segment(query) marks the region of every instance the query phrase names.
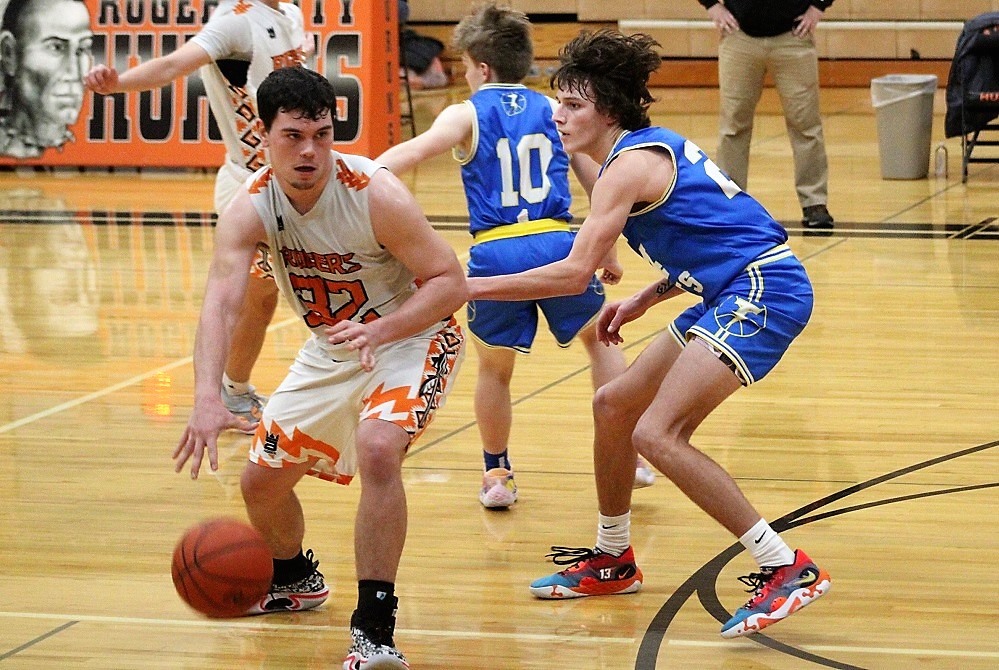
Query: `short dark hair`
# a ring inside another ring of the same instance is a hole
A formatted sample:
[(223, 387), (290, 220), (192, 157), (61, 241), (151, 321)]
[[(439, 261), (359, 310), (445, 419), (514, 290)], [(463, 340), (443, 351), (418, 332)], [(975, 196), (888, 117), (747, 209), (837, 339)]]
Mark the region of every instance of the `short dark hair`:
[(476, 6), (472, 13), (464, 17), (455, 28), (452, 40), (453, 46), (469, 55), (475, 61), (489, 65), (501, 83), (520, 83), (528, 74), (533, 61), (533, 47), (530, 22), (524, 13), (505, 7), (498, 7), (493, 1)]
[(279, 112), (294, 113), (311, 120), (316, 120), (328, 113), (332, 113), (336, 106), (336, 93), (331, 83), (323, 75), (303, 67), (288, 67), (273, 71), (262, 81), (257, 90), (257, 101), (258, 113), (265, 129), (269, 131), (274, 120)]
[(559, 51), (560, 66), (550, 79), (551, 86), (573, 91), (593, 102), (597, 110), (614, 118), (623, 130), (636, 130), (651, 125), (647, 109), (655, 99), (648, 90), (648, 77), (661, 66), (661, 58), (656, 49), (660, 44), (648, 35), (640, 33), (626, 35), (615, 30), (605, 29), (594, 32), (582, 32)]

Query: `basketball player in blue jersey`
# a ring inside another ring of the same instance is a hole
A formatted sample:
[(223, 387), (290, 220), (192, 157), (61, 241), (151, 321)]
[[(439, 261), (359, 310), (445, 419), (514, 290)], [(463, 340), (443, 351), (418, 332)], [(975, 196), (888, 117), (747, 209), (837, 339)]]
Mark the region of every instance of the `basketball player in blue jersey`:
[(693, 501), (739, 539), (761, 568), (741, 579), (754, 594), (722, 627), (722, 637), (753, 633), (788, 616), (829, 591), (831, 578), (801, 550), (792, 550), (745, 498), (730, 474), (689, 442), (693, 431), (727, 396), (767, 375), (808, 322), (813, 302), (812, 288), (803, 267), (786, 245), (787, 233), (761, 205), (732, 182), (696, 145), (668, 129), (650, 126), (648, 76), (661, 65), (654, 40), (646, 35), (626, 36), (614, 30), (580, 34), (560, 51), (560, 67), (552, 78), (560, 104), (554, 116), (567, 151), (585, 153), (602, 166), (591, 192), (591, 210), (565, 259), (527, 272), (501, 277), (469, 278), (471, 299), (522, 300), (579, 291), (622, 233), (630, 246), (664, 276), (629, 299), (606, 306), (596, 324), (601, 342), (613, 346), (624, 341), (619, 329), (659, 303), (686, 291), (702, 300), (679, 315), (622, 375), (600, 388), (594, 397), (596, 478), (600, 516), (595, 549), (553, 548), (552, 559), (569, 568), (534, 582), (530, 591), (542, 599), (636, 592), (643, 581), (629, 539), (632, 456), (635, 449), (680, 488)]
[[(467, 270), (472, 277), (514, 273), (565, 258), (572, 244), (568, 170), (570, 163), (552, 119), (554, 100), (521, 84), (534, 59), (529, 23), (525, 14), (489, 3), (464, 18), (455, 29), (453, 42), (462, 57), (472, 98), (444, 109), (426, 132), (383, 153), (376, 160), (397, 174), (410, 170), (421, 161), (451, 151), (460, 165), (474, 241)], [(488, 509), (508, 508), (518, 497), (507, 446), (512, 422), (510, 384), (517, 353), (529, 353), (537, 329), (540, 310), (560, 347), (568, 347), (577, 335), (590, 357), (592, 384), (596, 389), (623, 372), (626, 366), (622, 352), (598, 344), (594, 322), (604, 302), (603, 285), (592, 273), (585, 285), (572, 295), (510, 302), (480, 300), (468, 303), (468, 326), (474, 337), (479, 363), (474, 406), (482, 443), (485, 466), (479, 502)], [(573, 169), (587, 190), (599, 167), (584, 155), (571, 159)], [(612, 247), (600, 264), (605, 282), (617, 283), (621, 271)], [(653, 484), (655, 475), (644, 462), (636, 461), (632, 483), (636, 488)]]

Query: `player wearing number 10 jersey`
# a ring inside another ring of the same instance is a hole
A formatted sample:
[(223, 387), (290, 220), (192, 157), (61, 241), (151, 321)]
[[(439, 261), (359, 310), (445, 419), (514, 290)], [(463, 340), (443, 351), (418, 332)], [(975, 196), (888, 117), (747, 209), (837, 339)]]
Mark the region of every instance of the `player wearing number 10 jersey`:
[[(585, 156), (568, 157), (552, 119), (554, 100), (523, 85), (533, 59), (529, 22), (523, 13), (486, 3), (463, 18), (454, 31), (453, 45), (461, 55), (472, 96), (468, 100), (445, 108), (426, 132), (386, 151), (376, 159), (398, 174), (410, 170), (426, 158), (451, 152), (460, 165), (469, 214), (469, 228), (474, 240), (469, 253), (468, 273), (471, 278), (515, 273), (565, 258), (572, 245), (569, 175), (570, 164), (587, 191), (599, 166)], [(512, 421), (510, 383), (517, 354), (530, 352), (542, 313), (559, 346), (568, 347), (577, 336), (586, 349), (592, 363), (594, 388), (623, 373), (625, 363), (621, 352), (598, 344), (593, 323), (604, 302), (604, 285), (591, 273), (587, 283), (572, 295), (512, 302), (481, 300), (468, 303), (468, 322), (477, 350), (479, 364), (475, 397), (475, 412), (483, 448), (484, 474), (479, 496), (481, 504), (490, 509), (510, 507), (518, 497), (507, 447)], [(621, 269), (612, 252), (602, 262), (604, 281), (617, 282)], [(635, 485), (648, 486), (655, 479), (643, 462), (636, 468)]]

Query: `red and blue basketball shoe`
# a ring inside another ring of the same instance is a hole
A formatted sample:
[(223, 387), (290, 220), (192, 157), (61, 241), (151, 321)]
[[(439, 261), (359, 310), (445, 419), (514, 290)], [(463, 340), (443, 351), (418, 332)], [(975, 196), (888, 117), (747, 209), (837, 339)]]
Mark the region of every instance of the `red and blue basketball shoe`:
[(801, 549), (795, 551), (795, 562), (789, 565), (761, 568), (760, 573), (753, 573), (739, 578), (754, 594), (747, 604), (737, 610), (721, 629), (722, 637), (731, 638), (757, 632), (789, 616), (827, 593), (832, 585), (828, 572), (819, 568)]
[(538, 598), (551, 599), (574, 598), (588, 596), (634, 593), (641, 589), (643, 578), (642, 571), (636, 566), (634, 551), (630, 546), (619, 558), (598, 549), (552, 546), (552, 553), (547, 555), (557, 565), (571, 565), (567, 569), (537, 580), (530, 585), (530, 592)]

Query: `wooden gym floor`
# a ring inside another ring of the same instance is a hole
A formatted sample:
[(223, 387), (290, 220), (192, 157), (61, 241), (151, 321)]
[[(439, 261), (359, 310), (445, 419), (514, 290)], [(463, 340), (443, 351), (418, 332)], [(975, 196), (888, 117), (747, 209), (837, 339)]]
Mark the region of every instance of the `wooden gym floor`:
[[(411, 526), (397, 585), (401, 600), (396, 640), (415, 668), (580, 668), (584, 669), (993, 668), (999, 666), (994, 617), (999, 537), (996, 521), (999, 462), (999, 309), (999, 166), (973, 166), (967, 185), (959, 180), (959, 143), (949, 139), (949, 176), (910, 181), (880, 179), (875, 121), (867, 89), (828, 89), (822, 99), (831, 169), (830, 204), (838, 226), (831, 237), (803, 236), (792, 185), (790, 153), (777, 101), (768, 90), (758, 115), (749, 190), (783, 222), (816, 287), (813, 321), (769, 378), (725, 402), (695, 435), (695, 442), (731, 472), (762, 513), (833, 575), (832, 594), (761, 636), (729, 642), (718, 637), (719, 622), (747, 598), (736, 578), (754, 567), (739, 545), (663, 478), (634, 496), (632, 533), (646, 587), (639, 594), (558, 602), (534, 600), (527, 582), (554, 569), (543, 557), (551, 544), (589, 546), (596, 536), (588, 372), (581, 346), (561, 352), (544, 333), (514, 374), (515, 421), (510, 447), (522, 498), (510, 512), (485, 512), (477, 501), (481, 461), (472, 403), (476, 362), (472, 348), (451, 400), (405, 462)], [(245, 518), (237, 484), (249, 438), (229, 433), (222, 438), (223, 467), (196, 482), (173, 473), (170, 455), (191, 409), (193, 335), (212, 244), (211, 175), (36, 173), (0, 174), (0, 512), (0, 668), (338, 669), (348, 644), (347, 620), (356, 600), (351, 535), (359, 484), (345, 488), (309, 479), (299, 486), (307, 516), (307, 546), (313, 548), (334, 591), (319, 611), (223, 621), (206, 620), (184, 607), (168, 576), (171, 551), (182, 531), (197, 520), (222, 514)], [(445, 156), (404, 179), (460, 257), (467, 257), (466, 210), (456, 167)], [(716, 90), (666, 89), (654, 109), (656, 122), (677, 129), (712, 154), (716, 144)], [(253, 378), (265, 393), (278, 384), (306, 332), (282, 305)], [(625, 353), (631, 360), (687, 302), (678, 298), (625, 328)], [(610, 295), (621, 298), (656, 278), (622, 243), (627, 277)], [(413, 102), (419, 128), (463, 90), (418, 93)], [(936, 99), (933, 142), (942, 141), (943, 92)]]

